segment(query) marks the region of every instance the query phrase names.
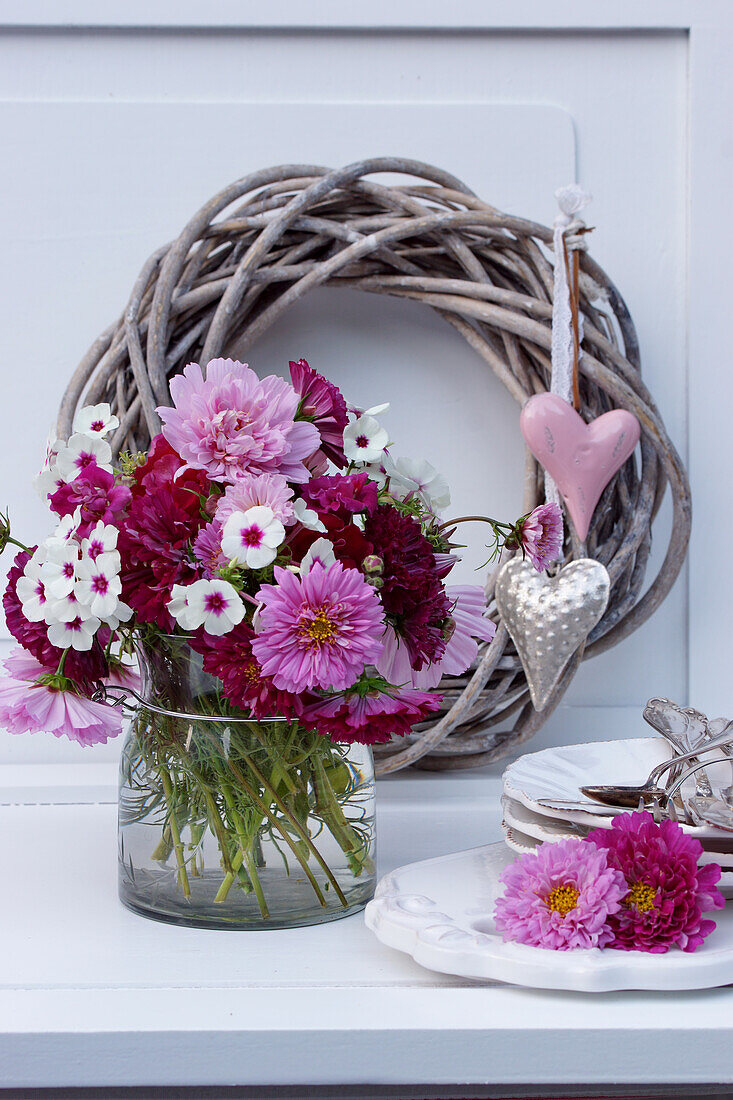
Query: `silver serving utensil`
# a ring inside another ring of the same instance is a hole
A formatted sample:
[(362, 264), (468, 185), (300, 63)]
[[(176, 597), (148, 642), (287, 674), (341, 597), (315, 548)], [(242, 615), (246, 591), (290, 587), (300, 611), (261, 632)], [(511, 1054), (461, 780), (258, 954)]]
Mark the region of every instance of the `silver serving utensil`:
[[(694, 708), (683, 708), (670, 700), (663, 698), (652, 698), (647, 703), (643, 712), (644, 719), (652, 728), (671, 744), (677, 754), (685, 754), (693, 751), (699, 743), (708, 737), (708, 723), (707, 716)], [(696, 793), (699, 797), (713, 797), (713, 792), (707, 773), (702, 767), (695, 773)], [(675, 764), (670, 771), (670, 780), (676, 779), (681, 769)]]
[[(663, 806), (671, 795), (667, 788), (662, 788), (657, 785), (661, 776), (677, 763), (696, 762), (700, 756), (724, 745), (729, 745), (733, 740), (733, 731), (727, 726), (715, 737), (709, 737), (706, 741), (704, 747), (697, 748), (694, 752), (681, 754), (659, 764), (652, 770), (644, 783), (637, 785), (610, 784), (581, 786), (580, 791), (589, 798), (606, 805), (635, 808), (640, 804), (651, 804), (656, 798)], [(682, 780), (678, 780), (674, 785), (674, 793), (682, 784)], [(689, 769), (684, 778), (695, 770)]]
[[(707, 724), (707, 738), (712, 737), (719, 736), (727, 730), (733, 732), (733, 721), (722, 717), (711, 720)], [(733, 783), (727, 787), (720, 790), (720, 796), (729, 806), (733, 806)], [(729, 746), (723, 748), (724, 753), (731, 758), (731, 764), (733, 768), (733, 749)]]

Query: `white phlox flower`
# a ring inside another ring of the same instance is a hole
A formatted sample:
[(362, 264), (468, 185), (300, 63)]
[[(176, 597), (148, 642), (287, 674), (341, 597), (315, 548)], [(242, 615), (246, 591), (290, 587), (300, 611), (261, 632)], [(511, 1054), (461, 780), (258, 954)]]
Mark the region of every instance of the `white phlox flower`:
[(313, 509), (309, 509), (304, 499), (298, 498), (293, 505), (293, 512), (296, 519), (300, 524), (308, 529), (322, 533), (326, 532), (327, 528), (320, 519), (317, 512)]
[(51, 643), (61, 649), (72, 648), (78, 651), (87, 651), (91, 649), (96, 631), (101, 625), (101, 621), (92, 615), (84, 619), (78, 614), (72, 621), (54, 623), (48, 627), (48, 638)]
[(67, 541), (57, 540), (53, 538), (46, 542), (45, 546), (46, 550), (45, 560), (41, 566), (41, 577), (45, 586), (47, 596), (59, 600), (65, 598), (73, 592), (77, 576), (80, 547), (71, 537)]
[(119, 420), (117, 416), (111, 413), (111, 407), (107, 402), (91, 406), (86, 406), (76, 412), (73, 423), (73, 432), (104, 437), (111, 431), (119, 427)]
[(100, 555), (115, 552), (119, 533), (116, 527), (99, 520), (89, 534), (81, 543), (82, 554), (94, 562)]
[[(372, 413), (372, 410), (368, 410), (349, 424), (344, 431), (343, 442), (345, 455), (351, 462), (366, 463), (374, 463), (381, 459), (390, 439), (387, 432)], [(382, 411), (384, 406), (376, 406), (375, 409)]]
[(244, 511), (233, 512), (224, 525), (221, 543), (222, 552), (231, 562), (254, 569), (264, 568), (276, 559), (278, 549), (285, 537), (285, 529), (281, 521), (276, 518), (270, 507), (258, 505)]
[(90, 613), (101, 620), (115, 614), (122, 587), (118, 574), (120, 567), (120, 557), (117, 551), (101, 554), (94, 559), (83, 557), (77, 567), (77, 579), (75, 584), (74, 593), (79, 603), (88, 608)]
[(47, 546), (53, 543), (66, 543), (75, 538), (76, 531), (81, 521), (81, 510), (77, 509), (72, 515), (63, 516), (52, 533), (44, 542)]
[(48, 597), (45, 590), (45, 585), (41, 575), (42, 566), (46, 559), (47, 547), (42, 543), (33, 554), (25, 566), (23, 574), (17, 581), (16, 589), (24, 617), (31, 622), (45, 621), (48, 602)]
[(450, 505), (450, 490), (446, 479), (428, 461), (408, 458), (400, 458), (391, 464), (388, 470), (390, 481), (390, 492), (398, 499), (403, 499), (411, 493), (418, 493), (433, 512), (440, 512)]
[(111, 631), (117, 630), (121, 623), (128, 622), (133, 613), (132, 608), (127, 605), (124, 601), (118, 599), (113, 614), (109, 615), (103, 617), (103, 622), (108, 626)]
[(319, 562), (325, 570), (336, 561), (333, 544), (327, 539), (323, 538), (318, 538), (311, 546), (301, 561), (300, 570), (301, 577), (305, 577), (310, 571), (314, 563)]
[(56, 468), (61, 478), (67, 483), (75, 479), (81, 471), (91, 464), (95, 464), (100, 468), (112, 474), (111, 458), (112, 454), (109, 443), (98, 435), (92, 435), (84, 433), (77, 433), (72, 435), (65, 447), (60, 450), (56, 462)]
[(243, 603), (235, 588), (227, 581), (201, 579), (188, 586), (174, 585), (167, 606), (169, 611), (183, 630), (195, 630), (202, 626), (207, 633), (216, 636), (220, 636), (228, 632), (243, 619), (245, 611)]
[(44, 502), (63, 484), (63, 480), (60, 476), (57, 469), (57, 459), (58, 453), (64, 446), (63, 442), (57, 438), (53, 428), (47, 438), (44, 463), (40, 471), (34, 476), (32, 484), (35, 490)]

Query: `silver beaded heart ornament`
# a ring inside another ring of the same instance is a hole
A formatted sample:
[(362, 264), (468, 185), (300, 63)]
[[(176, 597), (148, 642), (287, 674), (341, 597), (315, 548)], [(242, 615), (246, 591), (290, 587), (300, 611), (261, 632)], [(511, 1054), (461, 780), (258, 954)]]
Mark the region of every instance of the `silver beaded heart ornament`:
[(533, 705), (538, 712), (544, 709), (570, 659), (603, 615), (609, 599), (610, 579), (606, 568), (598, 561), (591, 559), (579, 559), (562, 568), (555, 576), (537, 572), (528, 560), (514, 557), (501, 568), (495, 586), (496, 603), (502, 619), (513, 641), (525, 671)]

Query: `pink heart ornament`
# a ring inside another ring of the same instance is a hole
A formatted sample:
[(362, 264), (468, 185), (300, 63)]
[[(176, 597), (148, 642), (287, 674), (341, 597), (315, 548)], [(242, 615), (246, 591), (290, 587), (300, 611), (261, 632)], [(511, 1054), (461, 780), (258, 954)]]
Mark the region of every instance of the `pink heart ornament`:
[(574, 408), (556, 394), (545, 393), (532, 396), (523, 407), (520, 418), (521, 432), (530, 451), (554, 480), (558, 487), (580, 539), (585, 541), (595, 508), (605, 487), (633, 452), (639, 441), (641, 429), (638, 419), (626, 410), (614, 409), (586, 424)]

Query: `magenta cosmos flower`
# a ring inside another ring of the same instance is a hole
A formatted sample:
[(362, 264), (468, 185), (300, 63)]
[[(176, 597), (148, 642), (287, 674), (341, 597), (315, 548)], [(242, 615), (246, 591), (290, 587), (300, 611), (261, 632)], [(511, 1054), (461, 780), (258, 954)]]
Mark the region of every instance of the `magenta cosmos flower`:
[(553, 843), (543, 843), (535, 852), (521, 856), (506, 868), (501, 876), (506, 892), (496, 901), (495, 922), (505, 941), (514, 941), (531, 946), (559, 950), (604, 947), (612, 941), (613, 934), (608, 925), (608, 919), (620, 910), (627, 888), (623, 873), (609, 865), (604, 851), (579, 838)]
[(252, 642), (252, 651), (264, 674), (271, 678), (276, 688), (294, 693), (314, 688), (341, 690), (352, 686), (367, 665), (375, 660), (381, 649), (384, 623), (377, 593), (357, 570), (345, 569), (338, 561), (325, 568), (317, 560), (305, 577), (298, 577), (286, 569), (275, 567), (276, 585), (263, 585), (257, 593), (263, 604), (260, 614), (261, 631)]
[(556, 503), (547, 503), (536, 508), (524, 519), (517, 524), (519, 532), (519, 544), (525, 555), (529, 557), (536, 570), (540, 572), (546, 569), (561, 553), (563, 542), (563, 523), (561, 508)]
[(312, 724), (319, 733), (329, 736), (334, 742), (371, 744), (388, 742), (393, 736), (403, 736), (410, 732), (412, 726), (440, 706), (443, 696), (408, 688), (388, 693), (375, 687), (368, 691), (345, 692), (321, 699), (305, 708), (302, 718), (304, 724)]
[(107, 705), (96, 702), (72, 690), (63, 690), (44, 684), (37, 683), (38, 678), (49, 674), (49, 670), (40, 665), (31, 655), (19, 649), (13, 652), (5, 661), (6, 676), (0, 678), (0, 723), (13, 734), (40, 731), (48, 732), (57, 737), (64, 736), (85, 746), (103, 743), (122, 732), (119, 712)]
[(261, 379), (246, 365), (230, 359), (214, 359), (207, 365), (205, 378), (200, 365), (192, 363), (170, 381), (170, 391), (174, 406), (157, 409), (164, 423), (163, 436), (190, 468), (205, 470), (212, 480), (231, 483), (244, 474), (279, 473), (291, 483), (305, 483), (309, 475), (303, 461), (318, 449), (320, 438), (315, 425), (295, 419), (300, 399), (293, 387), (275, 375)]
[(342, 394), (336, 386), (309, 366), (305, 359), (289, 362), (291, 378), (294, 388), (300, 396), (300, 414), (312, 421), (319, 432), (323, 454), (332, 460), (336, 466), (343, 467), (347, 465), (343, 449), (343, 434), (348, 422), (347, 407)]
[(610, 923), (614, 936), (611, 946), (620, 949), (664, 953), (675, 945), (686, 951), (694, 951), (715, 928), (715, 921), (702, 918), (705, 911), (722, 908), (725, 900), (715, 884), (720, 879), (721, 869), (717, 864), (697, 865), (703, 850), (699, 841), (685, 834), (678, 824), (668, 819), (657, 825), (649, 812), (635, 812), (615, 816), (611, 829), (594, 829), (586, 839), (607, 854), (609, 864), (623, 873), (628, 887), (628, 893), (619, 912), (614, 915)]

